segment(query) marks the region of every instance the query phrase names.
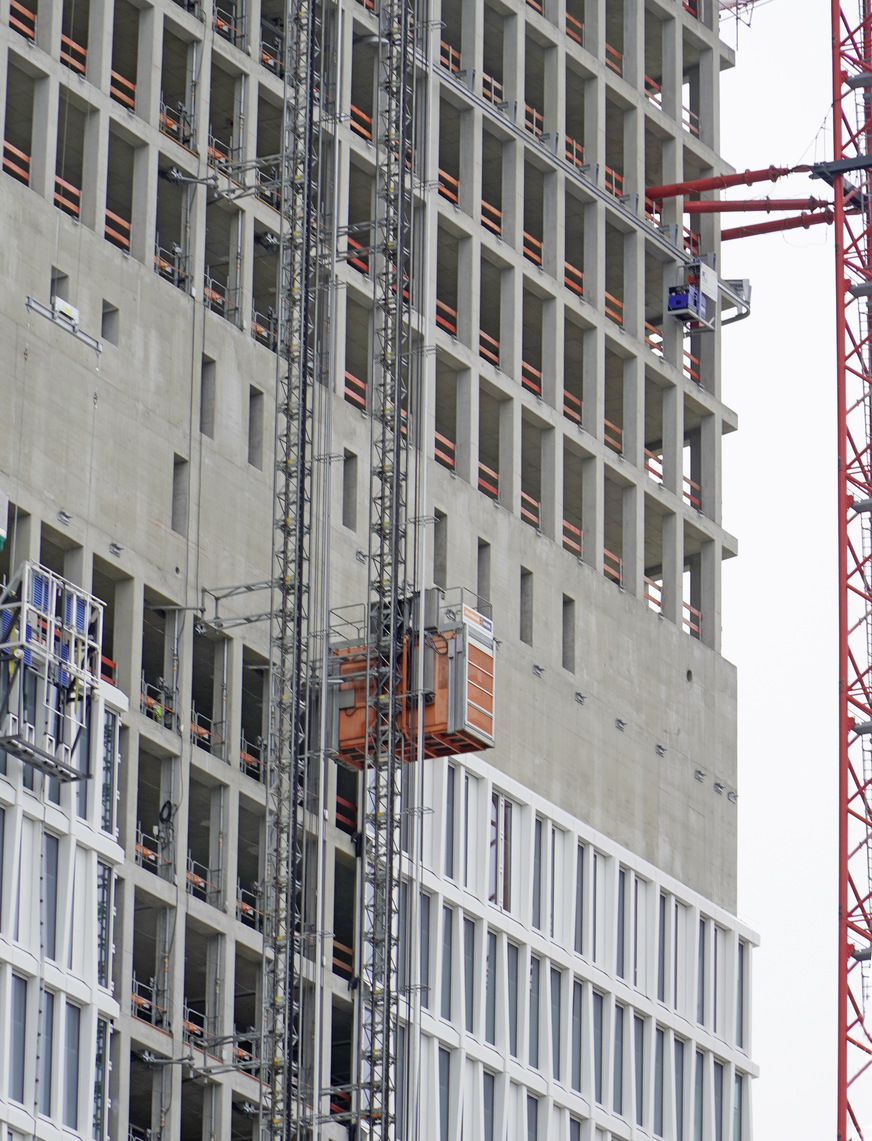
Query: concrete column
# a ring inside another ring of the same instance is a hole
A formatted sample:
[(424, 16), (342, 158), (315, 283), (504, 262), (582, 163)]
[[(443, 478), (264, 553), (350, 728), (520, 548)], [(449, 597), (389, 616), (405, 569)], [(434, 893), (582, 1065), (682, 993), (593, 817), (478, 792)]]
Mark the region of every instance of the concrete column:
[(564, 331), (562, 303), (558, 302), (556, 298), (549, 298), (542, 301), (543, 313), (541, 336), (542, 340), (541, 353), (542, 387), (542, 397), (549, 406), (561, 412), (563, 406), (562, 375)]
[(133, 156), (133, 179), (131, 201), (131, 256), (149, 265), (153, 265), (156, 228), (156, 211), (158, 188), (158, 167), (159, 159), (157, 147), (141, 146), (134, 149)]
[(81, 546), (76, 546), (64, 552), (63, 575), (69, 580), (86, 591), (90, 593), (92, 586), (92, 561), (90, 555), (90, 551), (86, 552), (85, 548)]
[(480, 325), (480, 244), (471, 237), (458, 240), (457, 249), (457, 335), (461, 342), (477, 350), (478, 332)]
[(641, 598), (643, 594), (644, 558), (644, 494), (638, 486), (632, 485), (622, 489), (622, 513), (623, 517), (622, 534), (623, 585), (628, 593)]
[(500, 368), (507, 376), (515, 378), (520, 385), (521, 373), (523, 325), (523, 275), (513, 268), (506, 268), (501, 271), (500, 280)]
[(34, 99), (31, 148), (30, 187), (49, 201), (53, 201), (58, 125), (58, 103), (59, 87), (56, 79), (46, 76), (34, 83)]
[(519, 401), (507, 399), (500, 402), (499, 408), (500, 426), (499, 456), (500, 460), (499, 477), (499, 503), (514, 515), (518, 515), (520, 507), (521, 461), (521, 409)]
[(81, 207), (80, 219), (83, 224), (96, 231), (102, 237), (105, 227), (106, 189), (108, 172), (109, 118), (99, 111), (91, 111), (85, 115), (85, 132), (83, 148), (83, 165)]
[(562, 515), (557, 514), (556, 505), (562, 490), (562, 480), (558, 480), (558, 465), (562, 476), (562, 450), (558, 461), (558, 442), (563, 440), (552, 427), (540, 431), (540, 523), (539, 528), (545, 536), (553, 539), (558, 538), (558, 528), (562, 528)]
[(109, 89), (109, 84), (112, 56), (114, 13), (114, 0), (89, 0), (89, 31), (87, 49), (87, 77), (90, 83), (104, 91)]
[(664, 516), (662, 522), (662, 599), (661, 608), (663, 616), (677, 625), (681, 624), (682, 602), (683, 549), (682, 523), (679, 515), (671, 513)]
[[(644, 77), (645, 35), (645, 6), (636, 0), (624, 0), (623, 23), (624, 27), (623, 68), (623, 76), (635, 89), (642, 89)], [(627, 172), (632, 168), (626, 167)]]
[(604, 522), (604, 470), (602, 458), (592, 456), (583, 462), (583, 559), (601, 574), (603, 570)]
[(455, 474), (467, 482), (473, 482), (472, 473), (476, 470), (473, 460), (473, 451), (477, 460), (477, 433), (474, 428), (478, 423), (478, 384), (474, 383), (470, 370), (466, 369), (456, 373), (455, 442)]
[(516, 101), (516, 123), (523, 124), (523, 118), (525, 94), (524, 90), (525, 70), (525, 46), (524, 21), (516, 15), (504, 15), (503, 20), (503, 96), (506, 101)]
[(163, 19), (162, 14), (152, 7), (147, 7), (141, 10), (139, 20), (137, 56), (136, 113), (152, 125), (157, 127), (161, 86), (162, 46)]
[(644, 365), (639, 357), (631, 357), (624, 362), (622, 399), (623, 407), (623, 456), (638, 469), (644, 469), (644, 433), (645, 421), (644, 398)]
[(719, 653), (721, 648), (722, 617), (721, 606), (721, 568), (722, 554), (720, 544), (713, 540), (704, 542), (701, 549), (700, 564), (699, 608), (702, 612), (701, 631), (701, 641)]
[(562, 283), (564, 278), (565, 220), (565, 180), (562, 172), (552, 170), (545, 173), (543, 180), (543, 223), (542, 268), (544, 272), (556, 278), (558, 283)]
[(522, 248), (523, 216), (523, 145), (513, 140), (504, 143), (502, 149), (502, 240), (516, 249)]
[(663, 474), (663, 486), (677, 496), (681, 495), (683, 459), (683, 394), (681, 389), (671, 385), (663, 391), (663, 456), (662, 460)]

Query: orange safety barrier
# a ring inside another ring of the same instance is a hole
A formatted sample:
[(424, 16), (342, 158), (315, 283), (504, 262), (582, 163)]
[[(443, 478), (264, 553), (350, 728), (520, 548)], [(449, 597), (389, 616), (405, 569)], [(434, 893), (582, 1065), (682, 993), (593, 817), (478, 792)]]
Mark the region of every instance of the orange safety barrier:
[(375, 7), (374, 0), (358, 0), (366, 9), (372, 12), (375, 11)]
[(623, 326), (623, 304), (621, 300), (615, 297), (606, 291), (604, 295), (605, 299), (604, 310), (605, 314), (618, 324)]
[(623, 54), (611, 45), (606, 42), (605, 47), (606, 56), (605, 61), (607, 66), (618, 75), (622, 77), (623, 71)]
[(60, 61), (83, 76), (86, 71), (87, 50), (69, 37), (62, 34), (61, 39)]
[(566, 32), (569, 37), (579, 44), (583, 46), (584, 40), (584, 27), (583, 23), (567, 12), (566, 17)]
[(564, 284), (571, 290), (580, 296), (583, 296), (583, 272), (566, 260), (564, 266)]
[(662, 357), (663, 353), (663, 339), (662, 330), (647, 321), (645, 323), (645, 343), (653, 352)]
[(623, 196), (623, 178), (621, 174), (609, 167), (605, 165), (604, 182), (605, 188), (617, 197)]
[(502, 83), (486, 73), (482, 73), (482, 95), (484, 99), (489, 101), (495, 105), (503, 103), (503, 90)]
[(130, 241), (131, 223), (107, 208), (105, 212), (105, 224), (104, 237), (126, 251), (130, 251)]
[(460, 70), (460, 51), (445, 41), (440, 41), (440, 64), (452, 73), (458, 73)]
[(333, 941), (333, 957), (332, 962), (333, 968), (333, 972), (345, 978), (349, 979), (353, 976), (354, 953), (353, 949), (341, 943), (334, 936)]
[(569, 520), (563, 519), (563, 547), (575, 554), (578, 558), (582, 558), (582, 544), (583, 538), (581, 529), (573, 524)]
[(210, 136), (208, 141), (207, 150), (207, 159), (216, 165), (227, 164), (231, 161), (231, 150), (229, 145), (225, 144), (214, 137)]
[(580, 167), (584, 165), (584, 147), (574, 138), (567, 135), (565, 138), (565, 155), (566, 161), (575, 166)]
[(660, 84), (646, 74), (644, 77), (644, 88), (646, 97), (658, 107), (662, 107), (662, 89)]
[(621, 427), (604, 418), (604, 431), (603, 438), (605, 443), (614, 450), (622, 455), (623, 448), (622, 439), (623, 433)]
[(499, 474), (480, 461), (479, 466), (478, 486), (480, 491), (494, 499), (498, 499), (499, 493)]
[(349, 834), (354, 833), (357, 829), (357, 806), (353, 803), (337, 794), (336, 801), (336, 827)]
[(352, 257), (347, 255), (346, 259), (348, 264), (354, 267), (360, 272), (369, 275), (368, 251), (363, 245), (348, 235), (347, 240), (347, 246), (349, 251), (353, 250), (357, 251), (357, 255)]
[(691, 15), (697, 18), (699, 17), (699, 13), (698, 0), (683, 0), (683, 8)]
[(526, 0), (527, 5), (531, 7), (535, 11), (540, 14), (542, 14), (543, 10), (541, 3), (539, 3), (539, 0)]
[(685, 602), (683, 608), (685, 613), (683, 623), (686, 630), (694, 637), (700, 638), (703, 616), (700, 610), (696, 608), (689, 603)]
[(457, 311), (446, 304), (437, 298), (436, 301), (436, 322), (438, 326), (453, 336), (457, 336)]
[(604, 563), (603, 568), (605, 576), (609, 577), (619, 585), (622, 585), (622, 558), (606, 548), (603, 549)]
[(10, 6), (9, 25), (31, 40), (35, 40), (36, 28), (36, 14), (15, 0), (10, 0)]
[(693, 354), (688, 350), (684, 350), (684, 366), (683, 370), (686, 377), (698, 384), (701, 384), (701, 375), (699, 370), (701, 364), (700, 359)]
[(541, 371), (526, 362), (522, 360), (522, 386), (533, 393), (537, 396), (541, 396), (542, 378)]
[(101, 655), (101, 679), (114, 685), (116, 680), (117, 663), (104, 655)]
[(455, 468), (455, 451), (456, 447), (455, 443), (434, 429), (435, 446), (434, 444), (434, 455), (436, 460), (444, 466), (453, 471)]
[(521, 508), (520, 513), (523, 520), (538, 529), (540, 525), (540, 501), (521, 490)]
[(645, 457), (644, 468), (646, 472), (659, 482), (662, 483), (663, 478), (662, 457), (658, 455), (654, 452), (646, 448), (644, 452)]
[(684, 247), (686, 251), (694, 256), (698, 256), (700, 251), (700, 235), (691, 230), (689, 227), (684, 227)]
[(117, 101), (126, 106), (131, 110), (135, 110), (135, 95), (136, 89), (135, 84), (118, 73), (113, 70), (110, 73), (110, 96)]
[(542, 241), (525, 231), (523, 233), (523, 253), (526, 258), (541, 268), (542, 262)]
[(372, 141), (372, 118), (353, 104), (350, 104), (350, 125), (352, 130), (368, 141)]
[(2, 166), (5, 171), (29, 186), (30, 168), (31, 157), (7, 141), (3, 142), (3, 153)]
[(579, 425), (583, 423), (582, 416), (582, 400), (568, 390), (564, 388), (564, 399), (563, 412), (566, 417), (572, 420)]
[(481, 205), (481, 223), (498, 236), (501, 236), (501, 211), (483, 199)]
[(213, 25), (218, 33), (232, 43), (235, 43), (244, 36), (244, 31), (242, 27), (237, 27), (232, 21), (233, 17), (227, 18), (216, 11), (213, 18)]
[(62, 178), (56, 175), (55, 182), (54, 202), (56, 206), (65, 212), (77, 218), (80, 214), (81, 198), (81, 190)]
[(488, 360), (499, 368), (500, 360), (499, 353), (500, 349), (498, 341), (483, 330), (480, 330), (480, 344), (479, 346), (480, 356)]
[(525, 104), (525, 116), (524, 125), (526, 130), (537, 137), (541, 135), (544, 129), (543, 124), (544, 122), (542, 113), (529, 104)]
[(644, 597), (658, 613), (662, 611), (662, 585), (647, 576), (644, 576), (644, 582), (645, 586), (644, 593)]
[(683, 476), (684, 491), (683, 489), (684, 498), (697, 510), (701, 510), (701, 485), (687, 476)]
[(438, 171), (438, 190), (440, 195), (453, 203), (457, 206), (459, 199), (459, 180), (440, 168)]
[(367, 407), (367, 388), (366, 383), (347, 371), (345, 373), (345, 399), (350, 403), (354, 404), (365, 411)]
[(683, 107), (682, 123), (686, 130), (698, 138), (700, 133), (699, 126), (699, 116), (689, 108)]

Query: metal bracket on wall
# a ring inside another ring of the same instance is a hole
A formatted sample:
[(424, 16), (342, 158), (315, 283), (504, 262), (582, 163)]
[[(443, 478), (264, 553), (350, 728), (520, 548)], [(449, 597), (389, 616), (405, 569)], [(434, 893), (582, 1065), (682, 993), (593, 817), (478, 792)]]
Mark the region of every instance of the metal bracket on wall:
[(102, 351), (102, 344), (100, 340), (85, 333), (65, 314), (59, 310), (48, 307), (28, 296), (25, 303), (28, 310), (36, 312), (61, 327), (91, 348), (99, 355)]

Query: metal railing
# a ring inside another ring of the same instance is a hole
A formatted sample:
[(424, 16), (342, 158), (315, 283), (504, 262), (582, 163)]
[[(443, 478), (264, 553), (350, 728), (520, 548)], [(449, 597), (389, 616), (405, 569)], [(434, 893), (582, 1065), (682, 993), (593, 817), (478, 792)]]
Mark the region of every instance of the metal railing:
[(148, 683), (143, 675), (141, 679), (140, 711), (152, 720), (168, 729), (178, 729), (178, 724), (175, 709), (175, 696), (163, 683), (161, 678), (156, 684)]
[(239, 921), (257, 931), (261, 931), (263, 927), (263, 917), (261, 893), (246, 889), (237, 882), (236, 914)]
[(580, 560), (583, 556), (583, 536), (581, 528), (575, 525), (565, 518), (563, 521), (563, 540), (562, 544), (564, 548), (574, 554)]
[(135, 1017), (156, 1026), (168, 1027), (168, 1010), (158, 1001), (159, 993), (154, 977), (146, 983), (138, 979), (133, 971), (131, 990), (131, 1014)]
[(220, 906), (221, 901), (223, 872), (220, 868), (211, 869), (194, 859), (189, 851), (187, 856), (186, 871), (186, 890), (190, 895), (214, 906)]
[(623, 585), (623, 565), (622, 558), (605, 547), (603, 550), (603, 571), (605, 576), (609, 578), (622, 588)]
[(225, 759), (225, 740), (219, 729), (223, 723), (219, 723), (203, 714), (198, 712), (192, 702), (191, 713), (190, 734), (192, 743), (220, 758)]
[(242, 772), (261, 783), (264, 782), (265, 772), (264, 743), (261, 737), (255, 743), (248, 742), (243, 733), (241, 737), (240, 748), (239, 767)]

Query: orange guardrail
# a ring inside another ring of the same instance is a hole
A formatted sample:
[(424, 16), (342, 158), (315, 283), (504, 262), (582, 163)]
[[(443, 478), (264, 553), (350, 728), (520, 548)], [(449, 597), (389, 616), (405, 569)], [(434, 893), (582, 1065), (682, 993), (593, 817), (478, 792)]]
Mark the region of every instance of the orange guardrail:
[(662, 89), (660, 84), (646, 74), (644, 77), (644, 86), (645, 94), (650, 101), (658, 107), (662, 107)]
[(4, 140), (2, 164), (3, 170), (22, 181), (25, 185), (29, 185), (31, 157), (9, 142)]
[(105, 212), (105, 223), (104, 234), (105, 238), (126, 251), (130, 251), (130, 242), (131, 222), (117, 214), (107, 208)]
[(690, 634), (695, 637), (700, 638), (703, 616), (700, 610), (696, 608), (686, 601), (683, 605), (684, 613), (683, 625)]
[(499, 474), (480, 461), (479, 466), (478, 484), (479, 490), (491, 498), (497, 500), (499, 495)]
[(622, 558), (606, 548), (603, 549), (604, 561), (603, 568), (605, 576), (610, 578), (619, 585), (622, 585), (622, 577), (623, 573), (622, 562)]
[(354, 104), (350, 104), (350, 125), (352, 130), (368, 141), (372, 141), (372, 117), (368, 115)]
[(74, 217), (78, 218), (80, 214), (81, 202), (81, 189), (56, 175), (55, 182), (54, 203), (60, 209)]
[(605, 299), (604, 310), (605, 314), (618, 324), (623, 326), (623, 302), (606, 291), (604, 295)]
[(112, 70), (110, 73), (110, 96), (117, 101), (132, 110), (135, 110), (135, 95), (136, 89), (135, 84), (120, 74)]
[(662, 330), (647, 321), (645, 323), (645, 343), (653, 352), (662, 357), (663, 353), (663, 337)]
[(621, 52), (611, 45), (607, 43), (605, 45), (605, 61), (607, 66), (618, 75), (622, 77), (623, 71), (623, 57)]
[(482, 95), (484, 99), (496, 105), (503, 102), (503, 88), (502, 83), (486, 73), (482, 73)]
[(544, 128), (544, 123), (543, 114), (530, 104), (525, 104), (525, 112), (524, 125), (526, 130), (537, 137), (543, 134)]
[(644, 467), (645, 471), (657, 481), (662, 483), (663, 479), (662, 456), (646, 448), (644, 451), (645, 458)]
[(499, 342), (483, 330), (480, 330), (480, 341), (479, 348), (480, 356), (488, 360), (498, 368), (500, 364), (500, 358), (499, 354), (500, 350)]
[(541, 506), (540, 501), (521, 490), (521, 506), (520, 510), (521, 518), (525, 521), (538, 529), (540, 525), (540, 512)]
[(347, 370), (345, 373), (345, 399), (365, 411), (367, 407), (367, 387), (365, 383)]
[(455, 453), (456, 447), (455, 443), (434, 429), (434, 455), (437, 461), (450, 470), (455, 470)]
[(68, 36), (61, 34), (60, 61), (83, 76), (86, 71), (87, 50)]
[(584, 148), (576, 139), (567, 135), (565, 137), (565, 157), (567, 162), (578, 167), (584, 166)]
[(457, 206), (459, 199), (459, 180), (440, 168), (438, 171), (438, 190), (440, 195)]
[(456, 73), (460, 71), (460, 51), (443, 40), (440, 43), (440, 64), (452, 73)]
[(37, 15), (16, 0), (10, 0), (10, 8), (9, 25), (30, 40), (35, 40)]
[(449, 306), (444, 302), (437, 298), (436, 301), (436, 320), (437, 326), (441, 328), (453, 336), (457, 336), (457, 311)]
[(644, 596), (645, 600), (649, 602), (652, 608), (658, 612), (662, 612), (662, 584), (644, 575), (644, 585), (645, 583)]
[(568, 390), (564, 388), (564, 402), (563, 411), (565, 416), (581, 426), (582, 423), (582, 400)]
[(523, 231), (523, 253), (526, 258), (538, 266), (542, 266), (542, 241), (525, 231)]
[(622, 455), (623, 447), (622, 439), (623, 435), (622, 428), (609, 420), (604, 418), (604, 431), (603, 438), (605, 443), (614, 450)]
[(564, 549), (569, 550), (579, 558), (582, 558), (583, 544), (582, 528), (576, 526), (566, 519), (563, 519), (563, 545)]
[(683, 493), (684, 497), (696, 510), (700, 510), (702, 502), (701, 497), (701, 485), (687, 476), (683, 476)]
[(623, 196), (623, 176), (618, 172), (608, 166), (604, 167), (604, 184), (605, 188), (617, 197)]
[(584, 27), (583, 23), (567, 12), (566, 17), (566, 32), (569, 37), (579, 44), (583, 46), (584, 40)]
[(481, 205), (481, 223), (498, 236), (501, 236), (501, 211), (483, 199)]
[(542, 372), (526, 362), (522, 360), (522, 386), (537, 396), (541, 396), (542, 384)]
[(579, 296), (583, 296), (583, 272), (566, 260), (564, 266), (564, 284)]
[[(360, 272), (368, 275), (369, 271), (368, 251), (365, 247), (350, 236), (347, 236), (347, 245), (349, 253), (346, 258), (347, 263), (355, 268)], [(355, 255), (352, 257), (350, 251), (355, 251)]]

